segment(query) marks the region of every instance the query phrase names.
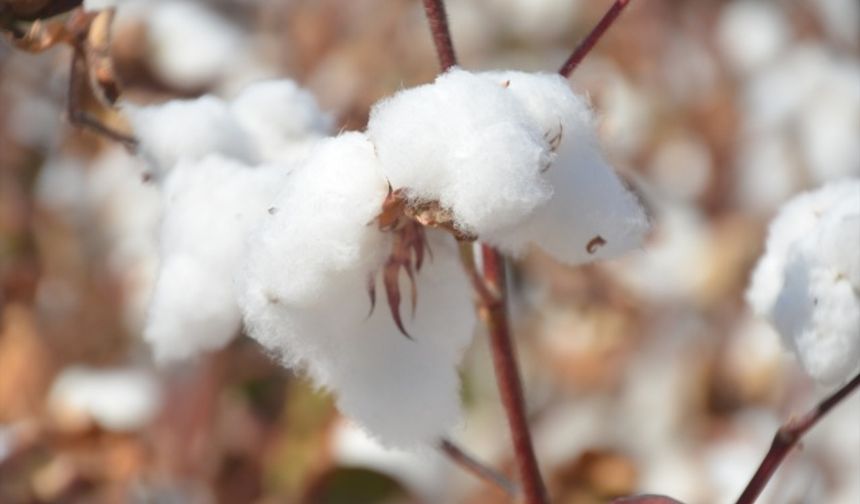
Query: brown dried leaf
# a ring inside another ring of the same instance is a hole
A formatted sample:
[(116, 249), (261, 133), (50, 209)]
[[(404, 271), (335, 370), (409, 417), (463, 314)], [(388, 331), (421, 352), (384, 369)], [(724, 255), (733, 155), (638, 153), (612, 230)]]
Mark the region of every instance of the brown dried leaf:
[(42, 52), (60, 43), (71, 43), (73, 39), (72, 34), (68, 31), (64, 22), (56, 21), (50, 21), (46, 23), (38, 20), (33, 22), (25, 34), (21, 37), (10, 37), (10, 41), (15, 47), (28, 52), (37, 53)]

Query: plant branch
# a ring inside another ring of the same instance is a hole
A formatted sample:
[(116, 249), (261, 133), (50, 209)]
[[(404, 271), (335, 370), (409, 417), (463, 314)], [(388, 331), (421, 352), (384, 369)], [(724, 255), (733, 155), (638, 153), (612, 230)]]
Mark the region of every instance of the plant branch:
[(520, 492), (518, 486), (503, 474), (484, 464), (465, 452), (455, 444), (449, 440), (443, 439), (439, 447), (442, 452), (462, 468), (475, 476), (479, 479), (495, 487), (503, 492), (510, 497), (516, 497)]
[(542, 479), (533, 447), (526, 412), (523, 390), (516, 359), (516, 355), (509, 328), (505, 288), (504, 259), (498, 251), (483, 243), (482, 250), (484, 269), (484, 278), (490, 289), (498, 294), (495, 302), (482, 304), (479, 308), (479, 313), (488, 329), (492, 356), (498, 389), (507, 417), (515, 455), (516, 463), (526, 504), (545, 504), (549, 502), (547, 492)]
[(613, 4), (593, 29), (578, 45), (573, 52), (560, 69), (559, 73), (565, 77), (569, 77), (585, 57), (593, 48), (606, 31), (616, 20), (624, 9), (630, 2), (630, 0), (615, 0)]
[(443, 72), (456, 65), (457, 61), (448, 24), (447, 16), (443, 0), (423, 0), (424, 10), (429, 23), (432, 36)]
[(138, 144), (137, 139), (123, 132), (118, 131), (103, 123), (83, 109), (81, 101), (83, 96), (88, 92), (87, 86), (88, 80), (88, 65), (85, 51), (79, 46), (74, 46), (73, 51), (69, 79), (67, 111), (69, 121), (73, 126), (85, 128), (97, 134), (122, 144), (130, 151), (134, 151)]
[(850, 381), (831, 395), (826, 398), (810, 411), (801, 417), (789, 420), (776, 432), (771, 446), (760, 465), (758, 469), (737, 501), (737, 504), (751, 504), (756, 500), (784, 459), (801, 438), (808, 431), (832, 409), (860, 386), (860, 373)]

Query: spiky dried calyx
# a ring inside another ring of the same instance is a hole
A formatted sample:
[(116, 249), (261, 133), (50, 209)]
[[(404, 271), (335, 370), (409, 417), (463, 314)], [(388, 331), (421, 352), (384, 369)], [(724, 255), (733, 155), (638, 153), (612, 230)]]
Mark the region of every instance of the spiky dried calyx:
[[(425, 253), (432, 258), (432, 252), (427, 241), (425, 227), (444, 229), (461, 241), (473, 241), (475, 237), (458, 229), (455, 225), (452, 212), (434, 201), (418, 201), (410, 199), (407, 191), (403, 189), (394, 190), (389, 184), (389, 190), (376, 221), (380, 231), (393, 233), (392, 250), (382, 269), (382, 279), (390, 312), (397, 327), (407, 338), (411, 338), (403, 323), (400, 311), (401, 294), (399, 281), (401, 271), (405, 272), (410, 282), (411, 310), (414, 317), (417, 304), (417, 290), (415, 278), (424, 263)], [(368, 281), (368, 292), (371, 302), (371, 314), (375, 307), (376, 295), (376, 274), (372, 273)]]

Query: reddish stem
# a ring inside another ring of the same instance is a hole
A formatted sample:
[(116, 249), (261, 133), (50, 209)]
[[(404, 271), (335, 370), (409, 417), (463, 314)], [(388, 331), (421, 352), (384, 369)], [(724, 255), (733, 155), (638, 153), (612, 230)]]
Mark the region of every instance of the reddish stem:
[(443, 72), (456, 65), (457, 61), (448, 24), (447, 16), (443, 0), (423, 0), (424, 9), (429, 23), (432, 36)]
[(850, 381), (831, 395), (826, 398), (810, 411), (801, 417), (787, 421), (776, 433), (771, 446), (760, 465), (758, 469), (737, 501), (737, 504), (751, 504), (756, 500), (784, 459), (805, 433), (810, 429), (833, 408), (860, 386), (860, 373)]
[[(513, 346), (510, 336), (505, 291), (504, 262), (500, 253), (487, 245), (482, 245), (484, 276), (488, 289), (479, 289), (479, 311), (489, 331), (495, 372), (502, 402), (507, 416), (524, 497), (527, 504), (544, 504), (548, 502), (546, 490), (539, 471), (530, 436), (524, 402), (522, 387)], [(443, 0), (422, 0), (440, 63), (443, 71), (457, 64)], [(492, 292), (492, 299), (487, 296), (488, 292)]]
[(484, 278), (492, 292), (497, 293), (494, 302), (483, 302), (480, 308), (482, 317), (489, 331), (490, 344), (495, 373), (502, 403), (506, 412), (525, 502), (529, 504), (545, 504), (549, 502), (547, 492), (542, 479), (533, 448), (525, 406), (524, 396), (513, 343), (510, 334), (506, 300), (504, 262), (502, 255), (496, 250), (487, 245), (482, 245), (484, 269)]
[(585, 38), (581, 41), (567, 60), (560, 69), (559, 73), (568, 78), (584, 58), (593, 48), (605, 32), (615, 21), (624, 9), (630, 2), (630, 0), (616, 0), (599, 22)]

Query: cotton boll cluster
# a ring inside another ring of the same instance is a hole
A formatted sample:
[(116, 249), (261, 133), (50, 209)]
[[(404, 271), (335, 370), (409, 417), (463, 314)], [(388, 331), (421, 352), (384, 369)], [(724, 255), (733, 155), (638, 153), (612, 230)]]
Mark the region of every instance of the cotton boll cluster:
[(535, 243), (571, 265), (613, 256), (639, 245), (648, 225), (640, 205), (602, 158), (597, 144), (590, 110), (560, 76), (506, 72), (475, 74), (455, 69), (437, 78), (435, 83), (401, 92), (373, 107), (367, 133), (376, 147), (386, 178), (397, 188), (406, 187), (413, 199), (436, 201), (453, 212), (456, 225), (466, 233), (475, 234), (513, 254), (520, 254)]
[(826, 385), (837, 384), (849, 378), (860, 369), (860, 246), (860, 180), (848, 179), (799, 196), (785, 205), (771, 225), (764, 255), (757, 265), (747, 296), (748, 301), (757, 313), (768, 318), (813, 378)]
[[(377, 306), (369, 316), (371, 301), (367, 293), (368, 278), (375, 278), (390, 250), (390, 238), (374, 222), (388, 190), (372, 145), (362, 134), (350, 133), (322, 142), (292, 175), (290, 182), (274, 200), (270, 214), (250, 240), (242, 306), (251, 335), (282, 358), (287, 365), (305, 369), (317, 384), (336, 392), (339, 408), (388, 445), (409, 446), (421, 442), (433, 442), (459, 420), (459, 382), (455, 368), (471, 335), (473, 317), (467, 289), (451, 239), (429, 237), (433, 256), (415, 277), (419, 303), (408, 325), (412, 341), (399, 332), (386, 309)], [(410, 292), (404, 274), (400, 291)], [(445, 319), (444, 331), (438, 324)]]
[[(224, 345), (238, 329), (242, 317), (248, 333), (289, 366), (304, 370), (318, 385), (334, 392), (339, 408), (384, 444), (405, 447), (435, 442), (460, 421), (458, 365), (475, 324), (472, 304), (453, 238), (431, 228), (433, 223), (479, 238), (518, 255), (534, 243), (572, 264), (613, 256), (638, 245), (648, 225), (643, 210), (600, 155), (590, 110), (560, 76), (504, 72), (476, 74), (454, 69), (430, 84), (401, 92), (373, 107), (367, 134), (349, 133), (320, 141), (332, 123), (320, 113), (312, 97), (291, 83), (260, 83), (246, 89), (228, 103), (213, 97), (129, 110), (142, 153), (155, 163), (163, 189), (162, 262), (145, 334), (161, 358), (185, 357)], [(419, 228), (414, 243), (405, 238), (424, 216), (421, 205), (439, 205), (427, 228)], [(386, 227), (384, 215), (393, 198), (406, 198), (395, 221), (401, 224)], [(388, 308), (374, 307), (375, 292), (384, 290)]]

